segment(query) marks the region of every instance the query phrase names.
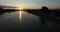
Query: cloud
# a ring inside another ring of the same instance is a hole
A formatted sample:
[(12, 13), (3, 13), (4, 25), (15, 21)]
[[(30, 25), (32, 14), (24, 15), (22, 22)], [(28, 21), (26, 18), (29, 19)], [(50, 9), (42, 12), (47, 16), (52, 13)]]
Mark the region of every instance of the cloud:
[(5, 8), (15, 8), (17, 7), (9, 6), (0, 5), (0, 7)]

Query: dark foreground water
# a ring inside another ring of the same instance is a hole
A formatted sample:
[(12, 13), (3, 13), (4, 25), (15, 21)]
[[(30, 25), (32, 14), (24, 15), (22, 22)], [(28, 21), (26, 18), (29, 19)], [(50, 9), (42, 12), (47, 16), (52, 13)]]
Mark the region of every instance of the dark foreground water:
[(0, 15), (0, 32), (60, 32), (60, 24), (53, 22), (55, 21), (51, 21), (49, 20), (45, 19), (44, 18), (45, 22), (42, 22), (40, 17), (36, 16), (32, 14), (30, 14), (26, 12), (22, 12), (22, 17), (20, 21), (20, 11), (16, 11), (16, 12), (5, 13)]

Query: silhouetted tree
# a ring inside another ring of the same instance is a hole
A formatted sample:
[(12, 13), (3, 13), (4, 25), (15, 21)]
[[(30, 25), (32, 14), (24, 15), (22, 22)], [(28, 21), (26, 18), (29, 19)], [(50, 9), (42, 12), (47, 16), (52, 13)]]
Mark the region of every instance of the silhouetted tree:
[(3, 11), (3, 10), (0, 6), (0, 15)]
[(1, 10), (2, 10), (1, 6), (0, 9)]
[(47, 8), (49, 7), (43, 6), (41, 10), (42, 13), (50, 14), (50, 10)]
[(48, 7), (44, 6), (43, 5), (42, 9), (47, 10), (48, 10)]

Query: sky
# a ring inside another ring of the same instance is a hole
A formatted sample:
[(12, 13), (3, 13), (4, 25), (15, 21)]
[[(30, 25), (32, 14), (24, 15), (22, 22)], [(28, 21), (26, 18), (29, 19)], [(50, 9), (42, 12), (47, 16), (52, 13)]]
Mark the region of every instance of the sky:
[(35, 9), (38, 8), (36, 9), (43, 7), (41, 6), (46, 6), (51, 9), (56, 8), (60, 8), (60, 0), (0, 0), (0, 5), (13, 6), (21, 7), (25, 8), (29, 8), (32, 9), (30, 8)]

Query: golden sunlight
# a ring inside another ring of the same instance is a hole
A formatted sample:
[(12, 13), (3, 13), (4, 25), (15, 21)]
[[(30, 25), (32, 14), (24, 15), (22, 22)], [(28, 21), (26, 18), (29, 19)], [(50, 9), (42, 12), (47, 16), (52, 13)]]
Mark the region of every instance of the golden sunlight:
[(19, 24), (22, 24), (22, 11), (19, 11)]
[(23, 15), (24, 16), (26, 12), (22, 11), (19, 11), (19, 21), (21, 25), (22, 23), (23, 19)]
[(22, 11), (18, 12), (20, 13), (20, 20), (21, 22), (22, 15)]
[(21, 8), (17, 8), (21, 10), (23, 9)]
[[(18, 12), (20, 13), (20, 20), (21, 22), (22, 15), (22, 11)], [(22, 10), (22, 8), (18, 8), (21, 10)]]
[(22, 15), (23, 13), (22, 8), (17, 8), (20, 9), (19, 14), (20, 24), (22, 24)]
[(20, 22), (19, 20), (20, 24), (22, 24), (22, 17), (23, 11), (19, 11), (19, 18)]
[(21, 10), (23, 8), (18, 8)]

